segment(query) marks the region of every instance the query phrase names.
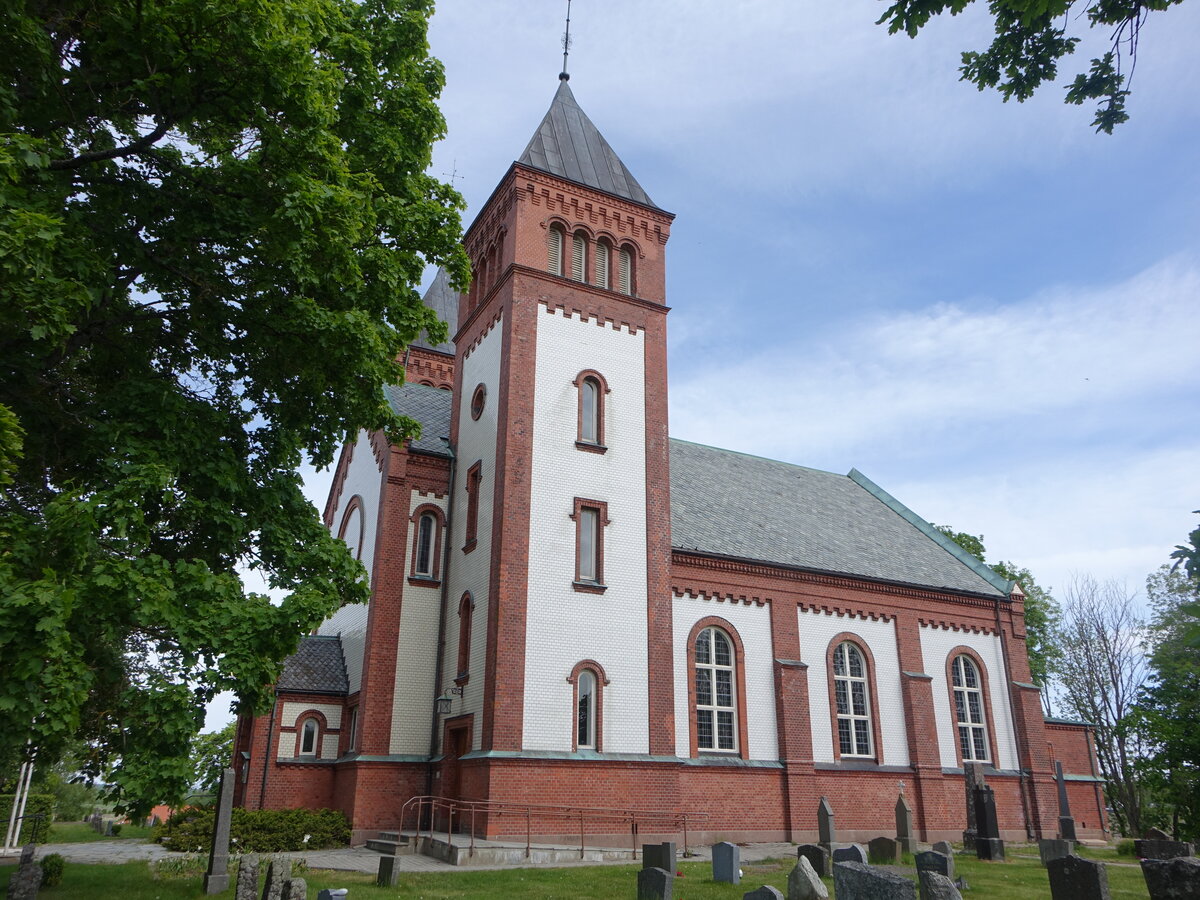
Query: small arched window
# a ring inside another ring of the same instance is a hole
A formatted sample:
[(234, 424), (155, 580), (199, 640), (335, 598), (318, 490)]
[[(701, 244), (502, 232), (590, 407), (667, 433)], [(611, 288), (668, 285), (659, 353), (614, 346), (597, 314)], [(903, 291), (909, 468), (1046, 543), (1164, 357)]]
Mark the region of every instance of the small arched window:
[(590, 670), (583, 670), (578, 677), (576, 687), (576, 749), (596, 749), (596, 692), (597, 682), (595, 674)]
[(420, 517), (418, 527), (416, 559), (415, 564), (415, 574), (419, 576), (432, 577), (433, 573), (433, 558), (434, 530), (436, 526), (436, 519), (432, 513), (425, 513)]
[(964, 762), (989, 762), (989, 758), (982, 679), (974, 661), (966, 655), (958, 655), (952, 663), (952, 675), (954, 706), (961, 756)]
[(552, 225), (549, 230), (548, 237), (548, 269), (551, 274), (562, 276), (564, 273), (563, 261), (564, 231), (560, 225)]
[(695, 682), (697, 745), (699, 750), (733, 752), (737, 750), (735, 662), (731, 640), (725, 632), (715, 627), (707, 627), (700, 632), (695, 643)]
[(572, 248), (571, 278), (576, 281), (584, 282), (586, 278), (587, 239), (583, 232), (578, 232), (573, 235)]
[(634, 286), (633, 255), (629, 247), (622, 247), (618, 253), (617, 291), (627, 295), (632, 295)]
[(363, 512), (361, 498), (356, 494), (347, 505), (339, 530), (339, 538), (345, 542), (355, 559), (361, 560), (363, 533)]
[(605, 241), (599, 241), (595, 244), (594, 253), (595, 258), (594, 269), (594, 285), (606, 289), (610, 288), (610, 245)]
[(301, 730), (300, 748), (299, 755), (317, 755), (318, 724), (315, 718), (309, 718), (304, 721)]
[(470, 592), (465, 592), (460, 600), (459, 613), (459, 627), (457, 661), (457, 674), (454, 680), (460, 686), (466, 683), (469, 679), (471, 631), (474, 602)]
[(580, 417), (580, 440), (591, 443), (601, 444), (600, 435), (600, 414), (601, 390), (596, 378), (588, 377), (583, 380), (580, 389), (581, 395), (580, 400), (581, 408)]
[(840, 755), (844, 757), (871, 757), (873, 753), (870, 698), (867, 667), (861, 649), (852, 642), (847, 641), (838, 645), (834, 652), (833, 665), (837, 733)]

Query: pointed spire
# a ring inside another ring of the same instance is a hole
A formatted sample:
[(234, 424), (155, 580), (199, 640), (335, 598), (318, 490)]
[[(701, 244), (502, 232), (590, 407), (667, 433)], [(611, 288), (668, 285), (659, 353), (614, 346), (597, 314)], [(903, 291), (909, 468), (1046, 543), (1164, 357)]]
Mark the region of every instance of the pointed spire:
[(571, 0), (567, 0), (566, 25), (562, 40), (563, 52), (563, 63), (562, 70), (559, 76), (560, 81), (568, 81), (570, 76), (568, 72), (568, 55), (571, 44), (570, 31), (570, 18)]
[(520, 158), (520, 163), (568, 180), (651, 207), (657, 207), (577, 103), (567, 81), (560, 76), (560, 83), (550, 108)]

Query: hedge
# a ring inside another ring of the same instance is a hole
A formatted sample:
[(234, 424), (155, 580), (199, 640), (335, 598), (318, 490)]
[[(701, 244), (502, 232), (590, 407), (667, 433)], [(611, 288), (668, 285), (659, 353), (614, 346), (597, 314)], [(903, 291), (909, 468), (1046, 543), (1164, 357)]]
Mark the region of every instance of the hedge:
[[(22, 845), (30, 843), (42, 843), (46, 841), (54, 810), (55, 799), (52, 794), (36, 794), (30, 793), (27, 799), (22, 826), (18, 843)], [(0, 794), (0, 827), (7, 831), (14, 798), (13, 794)], [(34, 818), (40, 814), (42, 819)]]
[[(350, 839), (350, 823), (341, 812), (327, 809), (253, 810), (234, 808), (231, 814), (231, 851), (241, 853), (268, 853), (348, 846)], [(193, 808), (177, 811), (161, 826), (156, 839), (167, 849), (182, 851), (207, 851), (211, 845), (215, 810), (211, 807)]]

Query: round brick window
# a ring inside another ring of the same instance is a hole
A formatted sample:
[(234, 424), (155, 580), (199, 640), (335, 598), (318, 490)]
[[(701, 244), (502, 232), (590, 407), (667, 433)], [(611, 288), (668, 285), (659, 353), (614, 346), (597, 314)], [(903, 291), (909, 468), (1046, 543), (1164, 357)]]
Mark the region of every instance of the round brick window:
[(472, 419), (478, 420), (484, 410), (486, 398), (486, 388), (484, 384), (480, 383), (476, 388), (472, 397), (470, 408)]

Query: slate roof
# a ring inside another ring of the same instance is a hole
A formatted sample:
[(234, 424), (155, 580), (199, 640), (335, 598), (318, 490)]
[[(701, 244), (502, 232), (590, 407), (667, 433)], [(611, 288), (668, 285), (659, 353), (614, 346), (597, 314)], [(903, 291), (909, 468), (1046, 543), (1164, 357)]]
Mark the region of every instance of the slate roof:
[(278, 691), (289, 692), (345, 695), (348, 691), (348, 681), (340, 636), (307, 636), (302, 638), (297, 652), (285, 661), (283, 672), (275, 687)]
[[(448, 274), (440, 267), (433, 281), (423, 297), (424, 304), (434, 310), (440, 319), (449, 324), (448, 335), (453, 336), (458, 326), (458, 313), (459, 293), (451, 288)], [(450, 354), (455, 352), (453, 344), (448, 337), (447, 341), (435, 345), (429, 342), (426, 334), (422, 332), (421, 336), (412, 342), (414, 346)]]
[(561, 80), (552, 104), (519, 160), (523, 164), (571, 181), (651, 207), (658, 208), (588, 117), (578, 105), (566, 80)]
[(678, 549), (884, 581), (993, 596), (1007, 596), (1007, 582), (953, 543), (855, 470), (845, 476), (672, 439), (670, 446), (672, 545)]
[(447, 440), (450, 434), (452, 399), (450, 391), (414, 383), (408, 383), (401, 385), (385, 385), (385, 395), (392, 410), (399, 414), (409, 416), (422, 424), (421, 436), (410, 443), (410, 449), (442, 456), (450, 456)]

